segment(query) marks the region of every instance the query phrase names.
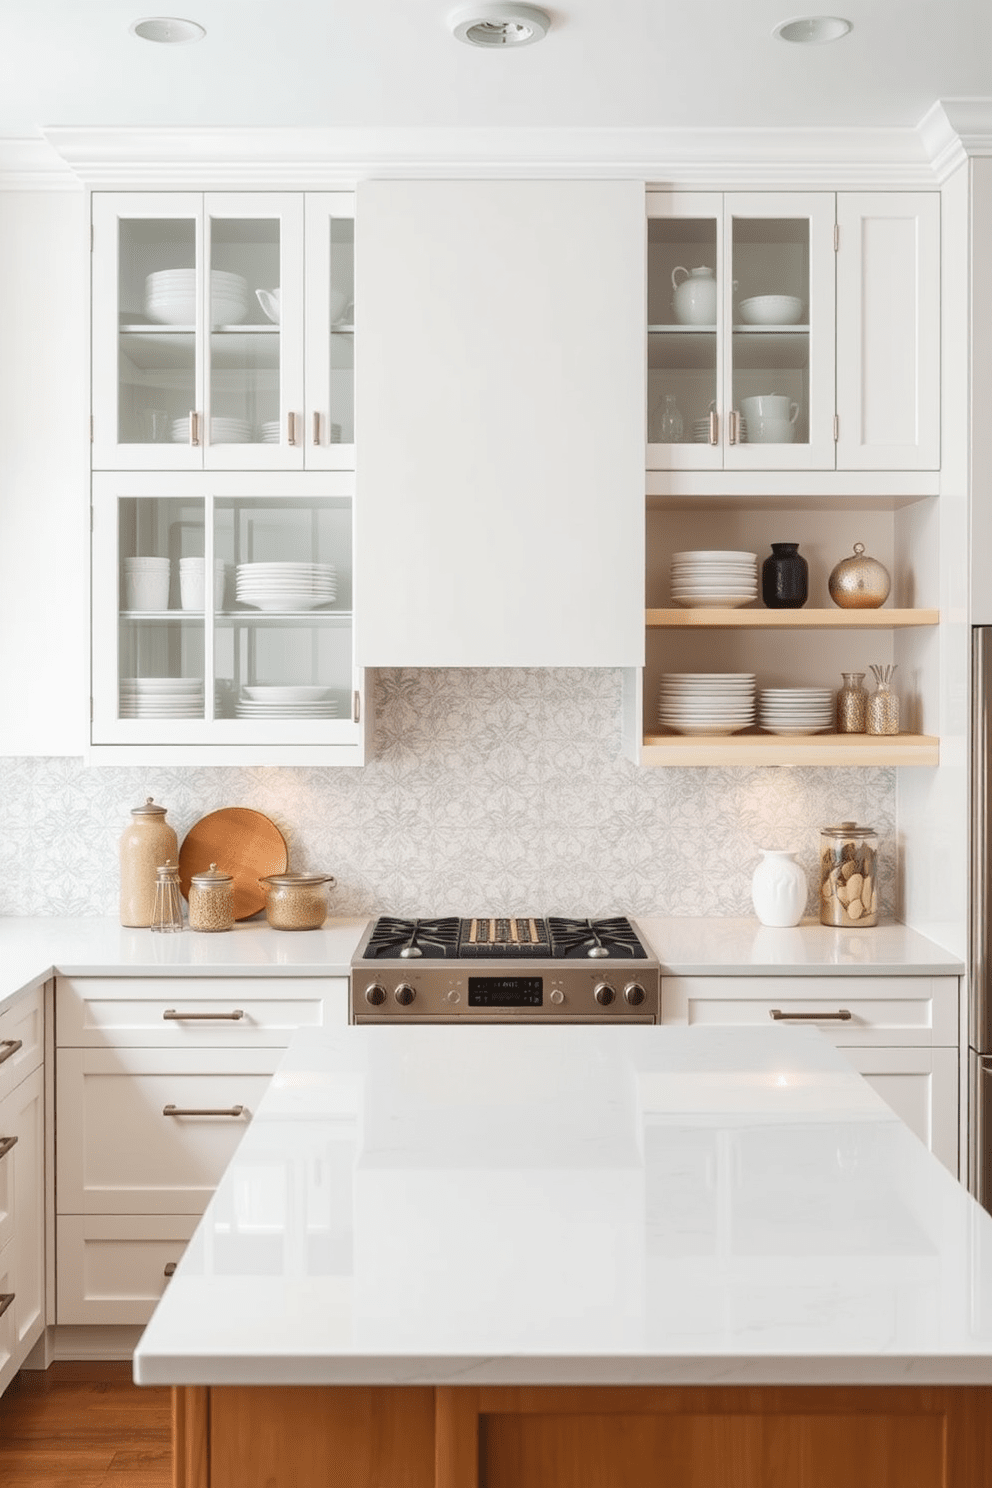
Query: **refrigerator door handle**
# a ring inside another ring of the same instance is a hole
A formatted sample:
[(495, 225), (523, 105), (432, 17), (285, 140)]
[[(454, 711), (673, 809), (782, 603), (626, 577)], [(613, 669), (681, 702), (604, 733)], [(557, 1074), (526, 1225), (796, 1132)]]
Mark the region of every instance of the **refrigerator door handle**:
[(992, 1212), (992, 1115), (992, 1058), (983, 1056), (974, 1050), (969, 1050), (969, 1190), (982, 1206)]

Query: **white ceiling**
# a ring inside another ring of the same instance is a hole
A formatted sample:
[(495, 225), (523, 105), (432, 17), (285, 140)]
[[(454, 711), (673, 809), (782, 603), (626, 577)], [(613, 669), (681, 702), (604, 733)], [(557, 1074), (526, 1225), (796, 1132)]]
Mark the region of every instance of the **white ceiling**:
[[(5, 0), (0, 7), (0, 137), (36, 137), (47, 127), (416, 127), (766, 128), (914, 128), (936, 99), (992, 97), (992, 5), (989, 0), (831, 0), (854, 24), (849, 37), (830, 45), (801, 47), (774, 40), (771, 28), (787, 17), (817, 12), (792, 0), (563, 0), (547, 6), (553, 26), (543, 43), (516, 51), (483, 51), (455, 42), (446, 23), (459, 0), (166, 0), (159, 12), (145, 0)], [(156, 12), (195, 18), (208, 29), (205, 40), (171, 47), (140, 41), (128, 32), (132, 21)]]

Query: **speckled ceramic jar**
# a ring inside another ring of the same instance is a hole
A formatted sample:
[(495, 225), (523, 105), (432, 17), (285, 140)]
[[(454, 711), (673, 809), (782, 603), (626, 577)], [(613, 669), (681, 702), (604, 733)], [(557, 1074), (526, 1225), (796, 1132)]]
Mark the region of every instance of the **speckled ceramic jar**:
[(156, 895), (157, 869), (169, 860), (178, 862), (178, 840), (175, 831), (166, 821), (166, 808), (155, 803), (150, 796), (143, 805), (132, 809), (131, 822), (122, 835), (119, 847), (120, 871), (120, 921), (123, 926), (145, 928), (152, 926)]

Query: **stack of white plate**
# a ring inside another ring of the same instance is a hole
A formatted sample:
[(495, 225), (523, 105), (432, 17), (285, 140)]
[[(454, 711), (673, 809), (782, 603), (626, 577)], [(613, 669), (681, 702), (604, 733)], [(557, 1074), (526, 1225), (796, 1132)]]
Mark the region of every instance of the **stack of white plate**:
[(309, 610), (333, 602), (336, 597), (336, 569), (334, 564), (297, 562), (256, 562), (238, 564), (236, 570), (236, 597), (239, 602), (266, 611), (294, 611)]
[(236, 718), (270, 719), (287, 718), (329, 718), (338, 716), (338, 703), (331, 698), (331, 689), (315, 686), (254, 685), (244, 687), (235, 704)]
[(119, 709), (121, 718), (202, 718), (204, 711), (203, 679), (166, 677), (122, 677), (120, 683)]
[[(697, 443), (706, 444), (710, 442), (710, 423), (708, 415), (693, 421), (692, 426), (693, 442)], [(741, 415), (739, 422), (738, 443), (747, 442), (747, 420)]]
[(755, 720), (755, 675), (739, 673), (679, 673), (662, 675), (658, 712), (659, 723), (681, 734), (700, 735), (728, 735), (749, 727)]
[(671, 593), (674, 604), (686, 607), (736, 608), (757, 599), (757, 555), (752, 553), (716, 550), (697, 550), (673, 554), (671, 565)]
[[(197, 308), (197, 277), (195, 268), (157, 271), (148, 275), (145, 281), (145, 313), (154, 321), (176, 325), (191, 325), (195, 323)], [(210, 313), (213, 325), (236, 324), (245, 320), (248, 312), (248, 284), (243, 275), (214, 269), (211, 274), (210, 285), (211, 298)]]
[(834, 694), (830, 688), (779, 688), (762, 690), (760, 694), (759, 723), (764, 730), (780, 735), (802, 735), (811, 734), (831, 728), (834, 722)]
[(276, 444), (280, 443), (281, 433), (281, 422), (277, 419), (263, 422), (261, 426), (261, 442), (268, 444)]
[(251, 443), (254, 438), (254, 426), (250, 420), (230, 417), (212, 417), (211, 422), (211, 444), (232, 444)]

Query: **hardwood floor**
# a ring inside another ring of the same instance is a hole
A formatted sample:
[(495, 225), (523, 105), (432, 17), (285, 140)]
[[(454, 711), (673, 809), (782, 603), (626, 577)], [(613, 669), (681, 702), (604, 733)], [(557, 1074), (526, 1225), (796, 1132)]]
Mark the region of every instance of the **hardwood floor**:
[(0, 1483), (5, 1488), (172, 1488), (171, 1429), (171, 1392), (167, 1389), (140, 1389), (132, 1383), (130, 1363), (62, 1363), (52, 1364), (47, 1371), (21, 1371), (0, 1399)]

